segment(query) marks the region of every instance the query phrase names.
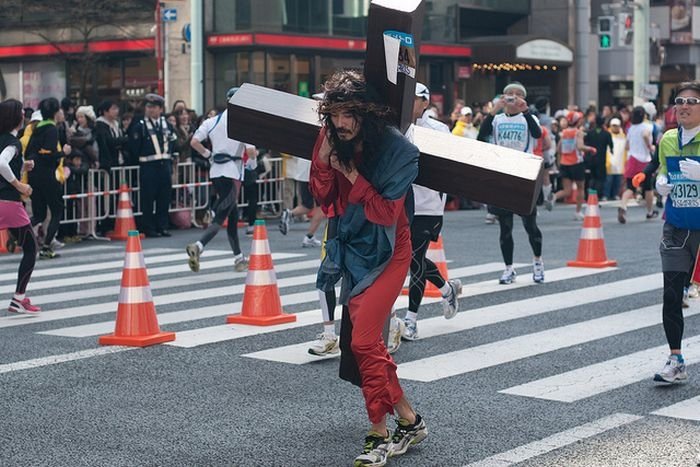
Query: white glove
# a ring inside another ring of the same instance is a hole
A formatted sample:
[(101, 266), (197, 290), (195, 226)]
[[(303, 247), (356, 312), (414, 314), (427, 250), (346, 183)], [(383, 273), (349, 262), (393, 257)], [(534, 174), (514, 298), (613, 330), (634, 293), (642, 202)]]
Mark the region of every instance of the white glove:
[(673, 189), (673, 185), (669, 183), (666, 175), (658, 174), (656, 178), (656, 191), (662, 196), (666, 196), (671, 193)]
[(700, 162), (694, 160), (686, 159), (679, 162), (680, 169), (683, 177), (687, 179), (696, 181), (700, 181)]

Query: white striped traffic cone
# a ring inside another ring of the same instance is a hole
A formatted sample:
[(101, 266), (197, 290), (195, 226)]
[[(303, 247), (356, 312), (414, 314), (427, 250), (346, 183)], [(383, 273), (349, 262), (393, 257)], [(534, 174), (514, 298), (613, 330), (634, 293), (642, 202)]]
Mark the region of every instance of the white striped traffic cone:
[(296, 315), (283, 312), (268, 240), (265, 224), (264, 220), (255, 220), (253, 239), (241, 313), (228, 316), (227, 323), (232, 324), (265, 325), (272, 325), (296, 321)]
[(129, 237), (129, 232), (137, 230), (132, 209), (128, 186), (126, 184), (122, 184), (119, 189), (119, 198), (116, 216), (115, 227), (114, 231), (107, 234), (107, 237), (113, 240), (127, 240)]
[(598, 203), (598, 198), (596, 190), (589, 190), (589, 196), (587, 202), (587, 207), (582, 230), (579, 243), (578, 251), (576, 260), (567, 262), (567, 265), (571, 267), (581, 267), (600, 268), (616, 266), (617, 261), (607, 259), (603, 232)]
[(161, 332), (159, 327), (146, 269), (138, 231), (132, 230), (128, 234), (125, 260), (121, 284), (115, 329), (113, 334), (100, 337), (98, 341), (101, 345), (120, 345), (142, 347), (175, 340), (175, 332)]

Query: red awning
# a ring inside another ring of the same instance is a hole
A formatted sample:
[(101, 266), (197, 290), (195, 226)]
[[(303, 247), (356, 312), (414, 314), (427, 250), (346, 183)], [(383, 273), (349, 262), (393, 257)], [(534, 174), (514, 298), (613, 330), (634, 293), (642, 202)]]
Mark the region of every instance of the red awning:
[[(28, 57), (41, 56), (50, 56), (62, 54), (77, 54), (82, 52), (84, 44), (72, 42), (70, 43), (60, 43), (55, 45), (47, 44), (16, 45), (14, 46), (0, 46), (0, 58)], [(88, 46), (91, 52), (102, 53), (124, 52), (137, 51), (153, 51), (155, 48), (155, 39), (151, 38), (143, 39), (113, 40), (91, 41)]]
[[(362, 39), (329, 37), (258, 33), (239, 33), (237, 34), (217, 34), (207, 36), (207, 46), (212, 47), (235, 47), (256, 45), (261, 46), (289, 48), (301, 48), (321, 50), (354, 51), (366, 51), (366, 40)], [(420, 53), (427, 56), (470, 57), (472, 53), (471, 47), (461, 45), (443, 44), (433, 44), (423, 43), (421, 47)]]

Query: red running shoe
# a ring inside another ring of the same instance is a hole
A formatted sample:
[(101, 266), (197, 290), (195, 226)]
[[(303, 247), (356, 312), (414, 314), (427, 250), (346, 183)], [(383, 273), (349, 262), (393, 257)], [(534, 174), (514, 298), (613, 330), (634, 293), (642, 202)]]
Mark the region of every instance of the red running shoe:
[(26, 296), (23, 300), (19, 300), (15, 298), (12, 299), (7, 311), (20, 314), (37, 314), (41, 312), (41, 308), (37, 306), (31, 304), (30, 299)]

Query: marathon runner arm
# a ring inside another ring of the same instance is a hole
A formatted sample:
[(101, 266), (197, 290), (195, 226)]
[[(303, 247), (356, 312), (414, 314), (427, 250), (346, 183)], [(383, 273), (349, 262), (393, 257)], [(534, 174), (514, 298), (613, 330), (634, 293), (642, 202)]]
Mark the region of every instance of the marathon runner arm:
[(10, 162), (15, 156), (17, 151), (15, 147), (10, 145), (4, 148), (0, 155), (0, 175), (10, 184), (14, 184), (16, 178), (12, 171), (10, 166)]
[(494, 116), (489, 113), (483, 121), (479, 129), (479, 134), (478, 132), (477, 140), (484, 142), (488, 142), (490, 137), (493, 132), (493, 122)]
[(539, 139), (542, 135), (542, 130), (540, 126), (534, 118), (528, 111), (522, 113), (528, 125), (528, 129), (533, 139)]

